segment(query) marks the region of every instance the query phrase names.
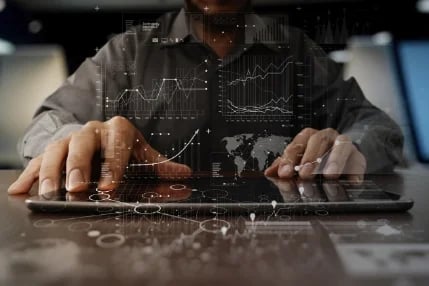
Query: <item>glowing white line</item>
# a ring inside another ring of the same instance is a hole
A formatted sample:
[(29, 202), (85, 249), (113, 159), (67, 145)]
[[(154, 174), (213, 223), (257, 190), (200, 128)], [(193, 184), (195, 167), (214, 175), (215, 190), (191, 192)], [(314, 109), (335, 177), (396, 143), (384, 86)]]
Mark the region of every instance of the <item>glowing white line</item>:
[[(269, 64), (265, 70), (261, 66), (257, 65), (252, 73), (250, 73), (250, 69), (247, 73), (247, 74), (251, 74), (251, 76), (245, 76), (244, 78), (240, 78), (233, 80), (228, 83), (228, 85), (235, 85), (241, 82), (244, 84), (246, 81), (253, 80), (259, 78), (263, 80), (264, 79), (270, 75), (278, 75), (284, 73), (290, 64), (294, 63), (290, 61), (286, 62), (293, 56), (289, 57), (282, 63), (278, 66), (277, 66), (272, 63)], [(278, 72), (267, 72), (272, 65), (275, 69), (279, 69), (282, 65), (283, 66), (282, 70)], [(255, 75), (257, 71), (257, 69), (261, 70), (266, 75), (258, 74), (260, 75)]]
[(165, 160), (159, 162), (147, 163), (137, 163), (131, 164), (128, 166), (152, 166), (160, 164), (166, 163), (173, 160), (182, 154), (192, 142), (199, 132), (199, 129), (197, 129), (191, 138), (183, 148), (182, 150), (181, 150), (176, 154), (172, 157), (168, 158)]
[(227, 101), (230, 106), (227, 106), (235, 113), (247, 113), (245, 112), (254, 113), (263, 113), (272, 112), (277, 110), (283, 113), (289, 114), (293, 114), (293, 112), (276, 106), (272, 106), (272, 105), (277, 104), (281, 101), (283, 101), (285, 105), (293, 96), (293, 95), (288, 98), (287, 99), (283, 98), (276, 100), (273, 99), (266, 103), (266, 104), (259, 106), (251, 106), (239, 107), (234, 105), (231, 100), (228, 99)]
[[(188, 88), (183, 87), (183, 85), (179, 79), (175, 78), (164, 78), (159, 86), (157, 95), (153, 96), (155, 90), (152, 90), (152, 94), (151, 98), (145, 97), (146, 93), (143, 89), (143, 94), (138, 88), (134, 89), (125, 89), (118, 98), (119, 99), (113, 100), (109, 100), (109, 102), (118, 102), (122, 100), (124, 95), (129, 92), (135, 92), (142, 100), (147, 101), (158, 101), (164, 88), (164, 86), (167, 81), (171, 81), (175, 83), (176, 85), (176, 90), (192, 93), (190, 92), (195, 91), (204, 91), (208, 89), (206, 88), (196, 88), (192, 87)], [(196, 78), (195, 77), (194, 79), (191, 79), (195, 82), (191, 85), (194, 85), (196, 80), (203, 81), (203, 80)], [(189, 95), (184, 94), (187, 98)], [(173, 93), (175, 92), (174, 90)]]

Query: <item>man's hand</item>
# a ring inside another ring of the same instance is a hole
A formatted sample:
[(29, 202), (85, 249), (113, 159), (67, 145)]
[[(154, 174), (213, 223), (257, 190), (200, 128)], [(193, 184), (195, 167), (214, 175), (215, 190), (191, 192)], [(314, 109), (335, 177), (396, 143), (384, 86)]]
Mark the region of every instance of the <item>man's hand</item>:
[[(343, 175), (347, 175), (349, 180), (360, 182), (363, 180), (366, 169), (366, 159), (346, 135), (341, 135), (335, 130), (330, 128), (322, 130), (318, 130), (310, 128), (306, 128), (299, 133), (285, 149), (283, 155), (275, 160), (271, 166), (265, 170), (265, 176), (277, 176), (281, 178), (292, 178), (297, 171), (302, 179), (311, 179), (317, 174), (321, 173), (327, 178), (332, 179), (336, 179)], [(326, 160), (323, 170), (319, 170), (319, 165)]]
[[(125, 118), (118, 116), (105, 122), (91, 121), (86, 124), (78, 131), (63, 139), (52, 143), (47, 146), (44, 153), (31, 160), (26, 168), (17, 180), (9, 187), (8, 194), (19, 194), (29, 192), (33, 184), (39, 180), (39, 194), (41, 194), (61, 188), (62, 173), (65, 168), (66, 174), (65, 188), (71, 192), (86, 191), (91, 180), (91, 172), (94, 166), (90, 165), (95, 154), (100, 151), (104, 154), (103, 173), (98, 183), (98, 189), (114, 189), (122, 178), (130, 158), (142, 163), (155, 163), (167, 159), (148, 144), (141, 133)], [(190, 176), (192, 171), (188, 166), (172, 162), (153, 165), (155, 172), (161, 177), (167, 173), (179, 174), (183, 177)]]

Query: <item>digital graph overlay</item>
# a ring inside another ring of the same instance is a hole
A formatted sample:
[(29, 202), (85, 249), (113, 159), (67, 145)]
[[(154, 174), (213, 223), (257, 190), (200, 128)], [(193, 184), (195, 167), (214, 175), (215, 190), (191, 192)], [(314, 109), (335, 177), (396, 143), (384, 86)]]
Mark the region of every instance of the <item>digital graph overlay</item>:
[(255, 17), (258, 17), (253, 14), (247, 14), (245, 18), (246, 19), (244, 27), (237, 24), (237, 28), (245, 28), (245, 42), (249, 44), (257, 42), (268, 44), (284, 44), (288, 42), (287, 31), (288, 17), (284, 15), (267, 15), (264, 19), (259, 21), (255, 21)]
[(208, 83), (204, 75), (207, 71), (207, 59), (205, 61), (189, 70), (182, 68), (177, 68), (175, 76), (152, 79), (151, 86), (145, 86), (141, 84), (137, 86), (123, 89), (113, 98), (106, 96), (105, 103), (105, 112), (107, 118), (119, 114), (133, 120), (162, 119), (196, 119), (202, 115), (202, 110), (197, 104), (197, 99), (202, 93), (206, 95), (208, 88)]
[(294, 96), (293, 91), (295, 63), (293, 57), (253, 56), (245, 56), (236, 62), (221, 68), (218, 75), (220, 89), (219, 112), (224, 116), (227, 121), (284, 121), (294, 115), (293, 106)]
[[(149, 150), (143, 150), (148, 153), (143, 156), (143, 161), (137, 162), (131, 162), (127, 167), (126, 173), (129, 178), (145, 178), (155, 175), (155, 170), (159, 176), (160, 174), (171, 177), (178, 177), (182, 176), (170, 167), (167, 163), (174, 162), (186, 165), (196, 172), (200, 171), (201, 167), (201, 137), (200, 130), (196, 129), (190, 136), (179, 140), (176, 140), (167, 148), (163, 150), (157, 150), (160, 154), (155, 154)], [(148, 144), (151, 145), (156, 141), (164, 140), (167, 141), (172, 141), (167, 138), (174, 135), (169, 132), (160, 132), (158, 133), (150, 133), (147, 139)], [(160, 138), (162, 137), (167, 137), (164, 139)]]

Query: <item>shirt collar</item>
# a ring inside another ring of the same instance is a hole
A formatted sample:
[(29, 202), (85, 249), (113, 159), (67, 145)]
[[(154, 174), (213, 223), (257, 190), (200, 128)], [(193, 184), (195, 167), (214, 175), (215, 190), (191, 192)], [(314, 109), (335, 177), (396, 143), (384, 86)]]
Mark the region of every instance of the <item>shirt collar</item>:
[[(188, 17), (202, 17), (202, 14), (196, 14), (186, 15), (186, 11), (183, 7), (176, 16), (170, 29), (167, 40), (162, 44), (166, 46), (171, 46), (178, 45), (185, 42), (200, 42), (193, 32), (189, 22), (190, 18)], [(256, 27), (267, 26), (267, 22), (257, 14), (251, 12), (246, 15), (246, 24), (249, 28), (246, 32), (246, 37), (245, 44), (249, 46), (249, 48), (254, 45), (261, 44), (272, 50), (277, 52), (283, 50), (278, 47), (285, 44), (284, 42), (276, 41), (264, 42), (258, 35), (258, 29), (253, 29), (250, 27)], [(277, 36), (272, 29), (268, 29), (265, 35), (271, 39), (275, 39)], [(288, 36), (285, 30), (287, 26), (277, 31), (277, 33), (284, 33), (284, 37)]]
[(167, 41), (165, 41), (161, 44), (165, 46), (172, 46), (177, 45), (186, 41), (188, 41), (191, 36), (193, 37), (184, 8), (182, 8), (176, 16), (170, 28), (170, 30), (167, 37)]

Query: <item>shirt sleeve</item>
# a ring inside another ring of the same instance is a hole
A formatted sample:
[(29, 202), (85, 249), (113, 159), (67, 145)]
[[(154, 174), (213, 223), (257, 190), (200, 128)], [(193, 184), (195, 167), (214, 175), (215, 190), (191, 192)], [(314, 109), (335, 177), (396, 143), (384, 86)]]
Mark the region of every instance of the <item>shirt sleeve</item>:
[(72, 132), (78, 130), (88, 121), (97, 120), (102, 121), (104, 118), (102, 107), (103, 102), (101, 97), (104, 81), (109, 81), (109, 89), (118, 89), (126, 83), (117, 80), (113, 80), (114, 75), (106, 71), (105, 67), (113, 65), (118, 62), (126, 61), (128, 56), (124, 51), (123, 47), (122, 34), (111, 39), (93, 58), (87, 58), (75, 72), (66, 80), (64, 84), (45, 100), (38, 109), (35, 114), (31, 123), (18, 143), (18, 151), (23, 161), (24, 166), (33, 158), (41, 154), (49, 143), (68, 136)]
[(341, 79), (337, 81), (332, 82), (329, 88), (327, 103), (331, 107), (328, 116), (328, 125), (336, 129), (341, 133), (349, 136), (352, 141), (367, 160), (367, 173), (379, 173), (392, 171), (395, 166), (403, 160), (403, 154), (402, 154), (404, 138), (402, 133), (399, 127), (388, 115), (368, 101), (363, 94), (358, 84), (353, 77), (345, 81)]
[[(312, 111), (316, 122), (313, 124), (319, 129), (331, 127), (344, 135), (348, 135), (367, 160), (367, 173), (390, 172), (399, 162), (403, 161), (402, 153), (404, 140), (403, 135), (398, 125), (385, 113), (367, 100), (357, 82), (353, 77), (344, 81), (341, 69), (338, 64), (329, 59), (322, 49), (304, 35), (304, 49), (312, 58), (313, 75), (312, 94)], [(391, 96), (388, 94), (380, 94), (380, 96)]]

